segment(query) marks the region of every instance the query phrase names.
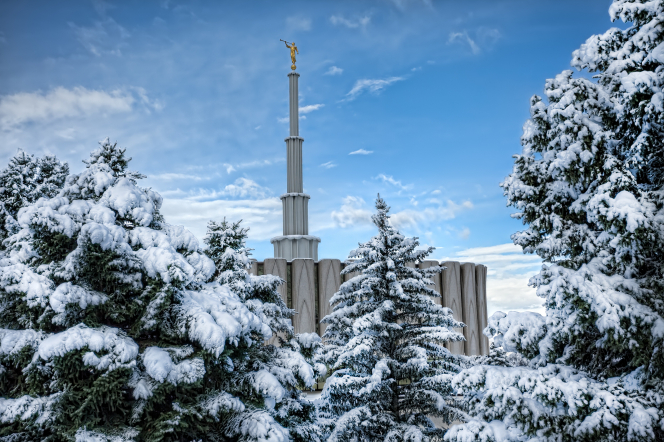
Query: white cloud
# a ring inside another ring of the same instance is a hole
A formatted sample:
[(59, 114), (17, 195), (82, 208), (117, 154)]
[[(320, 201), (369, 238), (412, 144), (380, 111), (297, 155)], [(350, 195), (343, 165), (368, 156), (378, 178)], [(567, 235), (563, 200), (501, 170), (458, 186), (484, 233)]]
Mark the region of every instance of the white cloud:
[[(277, 158), (273, 159), (259, 160), (247, 162), (235, 164), (224, 163), (223, 165), (226, 169), (227, 173), (229, 174), (238, 170), (258, 168), (263, 167), (270, 166), (276, 163), (282, 162), (286, 159), (282, 158)], [(212, 167), (217, 167), (216, 165)]]
[(343, 228), (355, 227), (363, 225), (368, 225), (372, 223), (371, 218), (372, 212), (367, 209), (366, 203), (362, 198), (353, 196), (348, 196), (344, 198), (343, 203), (339, 211), (332, 211), (331, 216), (337, 226)]
[(188, 180), (195, 181), (208, 180), (212, 178), (209, 176), (204, 176), (188, 174), (176, 173), (164, 173), (151, 175), (150, 174), (149, 178), (157, 180), (165, 181), (182, 180)]
[[(398, 229), (406, 227), (411, 227), (418, 228), (438, 223), (445, 220), (453, 219), (459, 212), (473, 208), (472, 202), (468, 201), (458, 204), (448, 200), (445, 204), (441, 204), (435, 207), (428, 207), (417, 210), (413, 209), (408, 209), (397, 212), (393, 212), (390, 217), (391, 224)], [(335, 223), (338, 227), (347, 228), (371, 223), (371, 216), (373, 212), (369, 210), (365, 202), (361, 197), (347, 196), (343, 201), (342, 205), (338, 211), (333, 211), (331, 216)]]
[(319, 166), (322, 167), (326, 169), (329, 169), (337, 166), (337, 164), (336, 164), (331, 161), (324, 163)]
[(125, 44), (124, 41), (130, 37), (129, 32), (122, 26), (109, 17), (107, 17), (102, 21), (98, 21), (91, 27), (78, 26), (70, 22), (69, 25), (74, 31), (79, 42), (86, 49), (95, 56), (100, 57), (104, 55), (109, 55), (122, 56), (121, 47)]
[(310, 31), (312, 26), (312, 19), (298, 16), (296, 16), (286, 18), (286, 24), (289, 30)]
[(437, 189), (431, 192), (432, 195), (436, 195), (441, 193), (441, 190)]
[(168, 223), (183, 225), (195, 234), (201, 241), (205, 236), (208, 220), (220, 220), (225, 217), (234, 221), (242, 219), (245, 226), (250, 227), (248, 235), (249, 239), (259, 241), (268, 239), (281, 234), (282, 211), (281, 202), (278, 198), (271, 198), (256, 200), (234, 200), (196, 201), (189, 199), (171, 199), (165, 198), (161, 211)]
[(349, 155), (368, 155), (373, 153), (373, 151), (369, 151), (364, 149), (360, 149), (349, 153)]
[(466, 30), (462, 32), (452, 32), (449, 34), (448, 43), (460, 42), (464, 42), (468, 44), (473, 54), (477, 54), (480, 52), (480, 48), (472, 38), (468, 34)]
[(314, 104), (310, 105), (304, 106), (300, 108), (299, 109), (300, 114), (306, 114), (319, 109), (325, 106), (324, 104)]
[(528, 286), (528, 279), (538, 273), (541, 267), (541, 260), (537, 255), (523, 254), (521, 247), (509, 243), (495, 246), (472, 248), (458, 252), (452, 257), (443, 258), (443, 260), (452, 260), (486, 265), (488, 269), (487, 282), (487, 289), (488, 311), (489, 316), (496, 311), (523, 310), (532, 310), (544, 314), (543, 300), (536, 296), (534, 288)]
[(392, 77), (385, 79), (365, 79), (357, 80), (352, 89), (346, 94), (346, 98), (341, 101), (352, 101), (364, 92), (368, 91), (375, 94), (378, 94), (388, 86), (398, 81), (404, 80), (404, 77)]
[(383, 181), (383, 182), (391, 184), (404, 190), (408, 190), (414, 186), (412, 184), (408, 185), (403, 185), (401, 181), (399, 181), (395, 180), (392, 176), (388, 176), (384, 174), (380, 174), (375, 178)]
[(469, 200), (459, 204), (449, 200), (445, 203), (434, 207), (426, 207), (419, 210), (407, 209), (400, 212), (393, 213), (390, 218), (392, 225), (399, 229), (410, 227), (416, 229), (443, 221), (455, 218), (458, 212), (473, 209), (473, 205)]
[(240, 177), (232, 184), (226, 186), (221, 194), (235, 198), (264, 199), (272, 192), (268, 189), (261, 186), (251, 179)]
[(336, 75), (340, 75), (343, 73), (343, 69), (336, 66), (331, 66), (328, 70), (324, 75), (332, 75), (332, 76)]
[(330, 17), (331, 24), (336, 25), (341, 25), (351, 29), (364, 28), (370, 23), (371, 17), (367, 15), (353, 19), (348, 19), (340, 15), (334, 15)]
[(448, 37), (448, 44), (456, 43), (467, 44), (473, 54), (477, 55), (484, 49), (489, 48), (494, 45), (501, 36), (500, 32), (496, 29), (481, 27), (473, 31), (474, 38), (472, 38), (467, 30), (460, 32), (451, 32)]
[(468, 239), (471, 233), (470, 229), (466, 227), (464, 227), (459, 233), (459, 237), (465, 240), (466, 239)]
[(24, 92), (0, 97), (0, 127), (5, 128), (14, 127), (29, 122), (37, 121), (44, 122), (64, 118), (88, 116), (94, 114), (104, 115), (113, 113), (130, 112), (136, 100), (132, 94), (125, 91), (117, 90), (109, 92), (97, 90), (89, 90), (83, 87), (75, 87), (71, 89), (58, 87), (44, 94), (40, 91), (28, 93)]

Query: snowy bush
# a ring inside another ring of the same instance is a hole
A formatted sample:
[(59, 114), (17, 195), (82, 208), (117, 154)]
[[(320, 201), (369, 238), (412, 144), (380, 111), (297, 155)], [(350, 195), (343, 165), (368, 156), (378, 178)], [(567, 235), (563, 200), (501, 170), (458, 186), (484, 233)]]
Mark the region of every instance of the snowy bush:
[(68, 172), (68, 164), (59, 162), (54, 156), (46, 156), (36, 159), (31, 155), (19, 150), (15, 156), (11, 158), (6, 169), (0, 171), (0, 251), (3, 247), (1, 242), (20, 228), (15, 218), (20, 208), (37, 201), (41, 197), (50, 198), (56, 195), (63, 186)]
[(505, 351), (518, 352), (529, 361), (526, 367), (475, 366), (454, 377), (453, 385), (466, 395), (471, 421), (450, 430), (445, 440), (467, 441), (474, 440), (518, 441), (534, 439), (552, 441), (598, 440), (635, 441), (664, 439), (664, 244), (663, 133), (664, 111), (662, 96), (664, 60), (663, 1), (615, 0), (610, 9), (611, 18), (632, 23), (626, 30), (615, 28), (589, 39), (573, 56), (573, 66), (597, 73), (597, 81), (576, 77), (568, 70), (546, 82), (545, 99), (535, 96), (531, 101), (531, 117), (524, 126), (522, 154), (515, 156), (514, 172), (501, 184), (509, 203), (527, 227), (511, 238), (528, 253), (537, 253), (546, 263), (531, 283), (545, 301), (546, 315), (513, 312), (493, 314), (485, 333)]
[(344, 283), (330, 301), (334, 305), (334, 312), (322, 319), (328, 326), (323, 337), (326, 342), (321, 358), (330, 368), (332, 375), (327, 379), (322, 395), (323, 409), (332, 423), (332, 431), (328, 441), (429, 441), (442, 440), (443, 430), (435, 427), (429, 417), (440, 417), (449, 424), (459, 416), (450, 397), (452, 391), (451, 378), (459, 369), (459, 358), (451, 354), (443, 345), (447, 342), (464, 340), (453, 328), (464, 326), (453, 319), (451, 310), (434, 303), (432, 297), (439, 296), (426, 278), (442, 270), (437, 266), (424, 270), (408, 267), (407, 263), (422, 261), (433, 249), (416, 249), (419, 244), (416, 238), (406, 238), (390, 225), (389, 209), (380, 196), (376, 202), (377, 213), (372, 218), (379, 234), (350, 253), (358, 259), (345, 267), (342, 274), (358, 272), (357, 276)]
[[(0, 256), (0, 439), (16, 441), (140, 441), (221, 440), (264, 441), (319, 440), (314, 406), (300, 398), (299, 388), (311, 387), (319, 373), (308, 361), (317, 344), (293, 335), (289, 320), (293, 312), (286, 308), (275, 288), (282, 282), (270, 276), (254, 277), (246, 274), (248, 260), (242, 248), (244, 231), (238, 247), (209, 243), (210, 259), (190, 231), (166, 224), (159, 212), (163, 200), (156, 192), (138, 186), (137, 181), (144, 176), (126, 169), (130, 159), (107, 139), (92, 153), (82, 173), (68, 176), (64, 187), (57, 195), (41, 198), (17, 211), (18, 231), (5, 241), (7, 249)], [(263, 344), (277, 331), (286, 338), (281, 348)], [(234, 265), (217, 269), (225, 260)]]

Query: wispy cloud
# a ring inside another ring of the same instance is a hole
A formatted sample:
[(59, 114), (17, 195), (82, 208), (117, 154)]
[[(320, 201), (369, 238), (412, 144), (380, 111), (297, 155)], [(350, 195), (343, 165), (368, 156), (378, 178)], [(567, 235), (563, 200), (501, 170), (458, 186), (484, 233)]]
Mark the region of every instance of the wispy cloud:
[(119, 90), (109, 92), (98, 90), (90, 90), (83, 87), (75, 87), (71, 89), (58, 87), (44, 94), (40, 91), (27, 93), (23, 92), (0, 97), (0, 127), (7, 128), (34, 121), (44, 122), (58, 119), (85, 116), (93, 114), (102, 114), (130, 112), (136, 99), (130, 92)]
[(281, 233), (281, 223), (282, 215), (281, 201), (277, 198), (270, 198), (254, 200), (227, 200), (199, 201), (187, 199), (166, 198), (160, 211), (170, 223), (184, 225), (202, 241), (206, 233), (206, 227), (209, 220), (220, 220), (225, 217), (230, 220), (243, 220), (243, 224), (250, 228), (248, 235), (250, 240), (260, 241), (269, 239)]
[(480, 48), (472, 38), (468, 34), (466, 30), (462, 32), (452, 32), (449, 34), (448, 43), (449, 44), (457, 42), (462, 42), (467, 43), (470, 49), (473, 54), (477, 54), (480, 52)]
[(73, 30), (80, 44), (87, 50), (94, 55), (98, 57), (105, 55), (109, 55), (122, 56), (121, 49), (125, 42), (130, 37), (130, 33), (122, 26), (110, 17), (106, 17), (104, 20), (95, 22), (94, 25), (88, 27), (82, 26), (78, 26), (73, 23), (69, 23), (70, 28)]
[(344, 197), (343, 203), (339, 210), (331, 211), (331, 216), (336, 226), (343, 228), (357, 227), (359, 226), (371, 224), (371, 217), (372, 213), (368, 208), (366, 202), (361, 197), (351, 196)]
[(310, 31), (312, 27), (312, 20), (309, 18), (298, 16), (287, 17), (286, 22), (287, 28), (293, 30), (306, 31)]
[[(274, 159), (259, 160), (234, 164), (224, 163), (222, 167), (225, 167), (228, 174), (239, 170), (256, 168), (270, 166), (276, 163), (280, 163), (286, 160), (283, 158), (278, 158)], [(216, 164), (214, 167), (218, 167)]]
[(447, 220), (454, 219), (459, 212), (472, 209), (474, 205), (469, 201), (465, 201), (459, 204), (449, 200), (436, 206), (431, 206), (418, 209), (408, 209), (394, 213), (391, 217), (391, 221), (394, 226), (398, 228), (412, 228), (418, 230), (436, 223)]
[(472, 248), (460, 251), (442, 259), (485, 264), (488, 268), (487, 283), (488, 313), (490, 315), (499, 310), (505, 311), (512, 310), (533, 310), (544, 314), (543, 300), (536, 296), (534, 288), (528, 286), (528, 280), (540, 270), (542, 262), (538, 256), (529, 254), (523, 254), (521, 247), (509, 243), (493, 246)]
[(299, 107), (299, 112), (302, 114), (306, 114), (319, 109), (325, 106), (324, 104), (313, 104), (311, 105), (307, 105), (300, 108)]
[(344, 70), (339, 67), (335, 66), (330, 66), (330, 70), (329, 68), (323, 75), (340, 75), (342, 74)]
[(340, 75), (343, 73), (343, 69), (336, 66), (331, 66), (325, 73), (324, 75), (332, 75), (332, 76), (336, 75)]
[(471, 233), (470, 229), (466, 227), (464, 227), (459, 233), (459, 237), (465, 240), (469, 238)]
[(375, 178), (381, 180), (386, 183), (393, 185), (402, 189), (405, 190), (411, 189), (414, 186), (411, 184), (407, 185), (403, 185), (402, 182), (395, 179), (391, 176), (389, 176), (384, 174), (380, 174)]
[(368, 155), (373, 153), (373, 151), (369, 151), (364, 149), (359, 149), (355, 151), (349, 153), (349, 155)]
[(366, 91), (376, 94), (380, 93), (383, 90), (390, 85), (394, 83), (406, 79), (403, 77), (392, 77), (385, 79), (365, 79), (357, 80), (352, 89), (346, 94), (346, 98), (341, 101), (351, 101), (355, 99), (360, 95)]
[(352, 19), (348, 19), (341, 15), (334, 15), (330, 17), (331, 23), (336, 26), (344, 26), (351, 29), (364, 28), (370, 23), (371, 19), (370, 15), (365, 15), (361, 17), (357, 17)]
[(197, 181), (208, 180), (212, 178), (212, 176), (205, 176), (189, 174), (175, 173), (163, 173), (159, 174), (154, 174), (149, 176), (149, 178), (162, 181), (173, 181), (180, 180)]
[(337, 166), (338, 165), (331, 161), (324, 163), (319, 166), (322, 167), (326, 169), (329, 169)]
[(480, 53), (484, 49), (491, 48), (501, 36), (500, 32), (496, 29), (483, 27), (480, 27), (473, 32), (474, 36), (472, 39), (470, 33), (466, 30), (459, 32), (451, 32), (448, 37), (448, 44), (458, 43), (459, 44), (467, 44), (472, 53), (476, 55)]
[(264, 199), (272, 192), (268, 189), (261, 186), (251, 179), (240, 177), (232, 184), (226, 186), (221, 194), (225, 196), (229, 196), (235, 198)]
[[(447, 220), (455, 218), (457, 214), (463, 211), (472, 209), (474, 207), (469, 200), (459, 204), (449, 200), (435, 206), (427, 207), (420, 209), (408, 209), (392, 213), (390, 217), (390, 221), (392, 225), (399, 229), (408, 228), (413, 228), (417, 230)], [(369, 209), (365, 201), (361, 197), (353, 196), (348, 196), (344, 198), (343, 203), (339, 209), (331, 212), (331, 216), (336, 226), (343, 228), (347, 228), (360, 227), (371, 223), (371, 216), (373, 212)]]

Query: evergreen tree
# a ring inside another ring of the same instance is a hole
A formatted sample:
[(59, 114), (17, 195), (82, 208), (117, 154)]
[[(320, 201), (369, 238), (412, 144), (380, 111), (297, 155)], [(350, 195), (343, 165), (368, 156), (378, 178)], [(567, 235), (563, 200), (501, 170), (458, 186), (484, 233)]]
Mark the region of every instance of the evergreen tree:
[(664, 434), (664, 291), (662, 283), (664, 239), (664, 220), (661, 172), (664, 109), (662, 105), (662, 64), (664, 1), (615, 0), (610, 9), (611, 17), (633, 22), (627, 30), (613, 29), (589, 39), (574, 55), (573, 65), (599, 73), (597, 82), (574, 77), (569, 70), (546, 82), (546, 102), (536, 95), (531, 101), (531, 119), (524, 125), (523, 152), (515, 157), (514, 171), (502, 184), (509, 203), (528, 227), (511, 238), (528, 253), (537, 253), (546, 263), (531, 283), (545, 301), (546, 317), (533, 313), (499, 312), (490, 317), (487, 331), (504, 351), (518, 352), (530, 361), (528, 367), (477, 366), (458, 374), (453, 384), (467, 395), (470, 412), (477, 419), (451, 429), (446, 440), (527, 440), (532, 437), (544, 441), (606, 440), (627, 441), (663, 440)]
[(68, 174), (68, 164), (59, 162), (55, 156), (46, 156), (36, 159), (31, 155), (19, 150), (15, 156), (11, 158), (7, 167), (0, 172), (0, 249), (4, 248), (1, 242), (19, 229), (18, 224), (15, 218), (20, 208), (37, 201), (40, 197), (53, 198), (63, 186), (65, 179)]
[[(205, 242), (208, 247), (205, 253), (215, 264), (216, 269), (214, 279), (238, 295), (251, 311), (258, 315), (277, 337), (278, 345), (254, 345), (233, 356), (235, 363), (233, 375), (224, 387), (226, 391), (241, 399), (245, 403), (257, 404), (264, 403), (278, 423), (289, 430), (292, 440), (300, 442), (317, 442), (322, 440), (322, 432), (317, 423), (317, 410), (313, 403), (301, 396), (301, 389), (311, 388), (316, 379), (325, 374), (326, 368), (319, 363), (316, 372), (299, 378), (292, 375), (292, 367), (313, 363), (313, 358), (321, 343), (320, 337), (314, 333), (294, 334), (290, 319), (295, 312), (287, 307), (277, 289), (285, 281), (274, 275), (253, 276), (248, 273), (250, 249), (246, 248), (247, 229), (240, 226), (241, 221), (231, 223), (224, 220), (220, 223), (209, 221)], [(250, 387), (253, 378), (262, 372), (268, 372), (276, 376), (282, 386), (279, 396), (265, 400), (262, 393)], [(232, 418), (236, 420), (244, 419), (241, 414)], [(244, 414), (256, 413), (253, 409)]]
[(282, 350), (258, 351), (272, 334), (270, 323), (281, 320), (282, 304), (271, 303), (273, 279), (249, 280), (256, 288), (254, 297), (233, 291), (238, 289), (214, 280), (215, 263), (200, 250), (197, 239), (183, 227), (166, 224), (158, 213), (163, 199), (155, 192), (136, 186), (141, 175), (128, 171), (124, 151), (106, 141), (92, 154), (83, 173), (69, 176), (63, 189), (54, 198), (43, 198), (19, 210), (17, 218), (21, 230), (6, 240), (7, 250), (0, 257), (0, 439), (10, 441), (192, 441), (284, 441), (292, 437), (282, 423), (302, 417), (298, 428), (306, 433), (310, 410), (297, 411), (301, 402), (291, 386), (311, 386), (317, 373), (295, 349), (297, 339)]
[(322, 396), (325, 411), (336, 423), (328, 441), (441, 441), (444, 431), (435, 427), (429, 417), (437, 416), (449, 423), (458, 417), (456, 409), (449, 404), (452, 374), (459, 371), (459, 358), (453, 355), (444, 347), (444, 342), (464, 340), (453, 328), (464, 325), (453, 320), (451, 310), (435, 304), (431, 297), (439, 296), (426, 278), (442, 270), (439, 266), (424, 270), (407, 267), (407, 263), (422, 261), (433, 249), (418, 250), (418, 238), (406, 238), (390, 225), (389, 208), (379, 196), (376, 202), (377, 213), (372, 218), (379, 234), (350, 253), (358, 260), (345, 267), (342, 273), (361, 272), (358, 276), (342, 284), (330, 302), (336, 304), (332, 313), (323, 319), (328, 326), (323, 337), (326, 342), (321, 358), (333, 372), (326, 382)]

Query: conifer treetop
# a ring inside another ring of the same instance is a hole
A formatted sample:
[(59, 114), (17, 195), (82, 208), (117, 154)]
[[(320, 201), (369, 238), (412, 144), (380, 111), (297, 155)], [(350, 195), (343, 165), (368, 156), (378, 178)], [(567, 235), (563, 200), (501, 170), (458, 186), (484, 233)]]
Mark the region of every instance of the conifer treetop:
[(438, 416), (449, 422), (459, 417), (448, 397), (452, 392), (450, 384), (452, 374), (460, 371), (459, 358), (451, 354), (444, 346), (446, 342), (464, 340), (453, 328), (464, 326), (453, 319), (451, 310), (435, 303), (432, 298), (439, 297), (428, 278), (442, 270), (437, 266), (421, 270), (408, 265), (423, 260), (434, 248), (418, 249), (418, 238), (406, 238), (390, 224), (389, 207), (379, 195), (376, 201), (376, 213), (371, 217), (379, 233), (350, 253), (353, 259), (343, 270), (344, 274), (355, 272), (359, 274), (343, 284), (330, 301), (334, 311), (322, 320), (329, 325), (323, 337), (326, 344), (320, 357), (333, 372), (326, 382), (322, 397), (325, 413), (334, 423), (329, 441), (369, 440), (400, 440), (404, 437), (426, 441), (442, 440), (443, 431), (435, 428), (429, 417)]

